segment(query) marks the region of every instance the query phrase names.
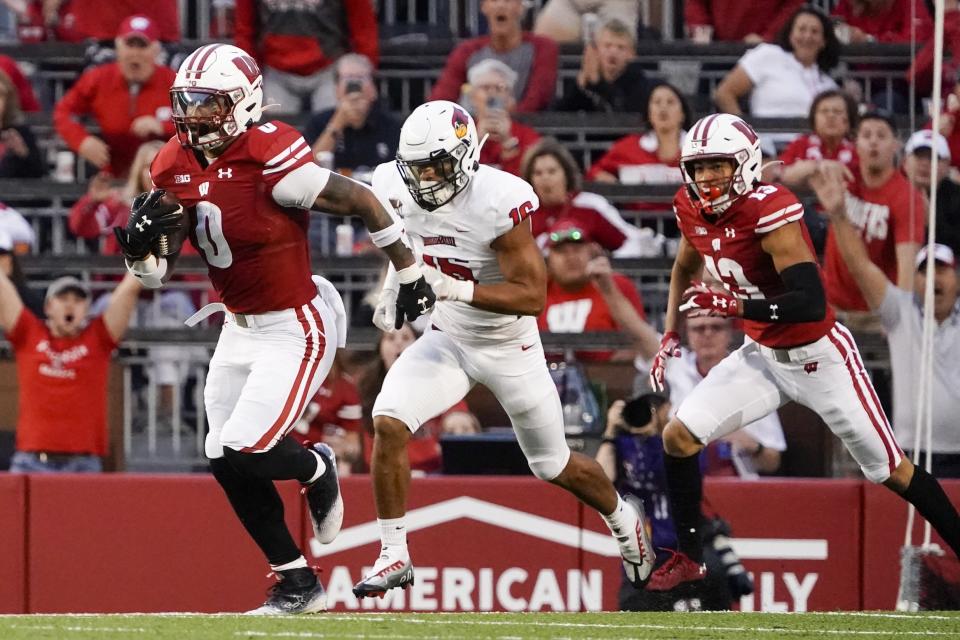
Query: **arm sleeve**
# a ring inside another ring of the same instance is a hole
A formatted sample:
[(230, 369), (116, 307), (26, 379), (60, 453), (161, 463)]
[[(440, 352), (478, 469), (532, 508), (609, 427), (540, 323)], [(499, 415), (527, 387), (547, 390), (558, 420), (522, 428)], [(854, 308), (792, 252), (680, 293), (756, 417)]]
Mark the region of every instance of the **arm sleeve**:
[(300, 209), (310, 209), (326, 185), (330, 175), (330, 171), (312, 162), (307, 162), (288, 172), (275, 184), (272, 193), (273, 198), (281, 207), (292, 207)]
[(484, 39), (474, 39), (459, 44), (452, 52), (441, 74), (431, 92), (429, 101), (442, 100), (456, 101), (460, 99), (461, 89), (467, 78), (467, 61), (474, 51), (482, 46)]
[(353, 51), (366, 56), (374, 66), (378, 66), (379, 52), (378, 27), (371, 0), (346, 0), (345, 9), (349, 33), (349, 40)]
[(817, 265), (813, 262), (801, 262), (785, 269), (779, 274), (787, 290), (784, 294), (761, 300), (742, 300), (743, 315), (745, 319), (761, 322), (784, 323), (813, 322), (824, 319), (826, 311), (826, 295)]
[(254, 0), (236, 0), (235, 23), (235, 35), (234, 39), (236, 46), (242, 49), (260, 61), (255, 41), (256, 37), (257, 23), (257, 11)]
[(883, 300), (880, 305), (876, 310), (880, 318), (883, 328), (888, 331), (895, 329), (900, 322), (902, 309), (907, 305), (912, 304), (912, 294), (897, 287), (888, 282)]
[(771, 67), (776, 68), (776, 52), (774, 48), (779, 49), (778, 45), (761, 44), (745, 52), (736, 65), (741, 67), (754, 85), (758, 85), (763, 80), (765, 76), (771, 69)]
[(96, 69), (82, 75), (75, 85), (71, 88), (55, 106), (53, 116), (54, 125), (58, 133), (73, 151), (77, 151), (82, 141), (89, 135), (88, 130), (75, 118), (85, 115), (90, 112), (91, 104), (97, 81), (94, 74)]
[(556, 91), (556, 84), (558, 60), (558, 47), (556, 43), (548, 38), (533, 35), (534, 58), (524, 93), (516, 108), (516, 112), (535, 112), (546, 108), (552, 100)]
[(495, 213), (494, 230), (494, 238), (501, 236), (523, 222), (539, 208), (539, 199), (529, 184), (517, 177), (512, 177), (497, 186), (497, 192), (502, 194), (498, 200), (497, 209)]

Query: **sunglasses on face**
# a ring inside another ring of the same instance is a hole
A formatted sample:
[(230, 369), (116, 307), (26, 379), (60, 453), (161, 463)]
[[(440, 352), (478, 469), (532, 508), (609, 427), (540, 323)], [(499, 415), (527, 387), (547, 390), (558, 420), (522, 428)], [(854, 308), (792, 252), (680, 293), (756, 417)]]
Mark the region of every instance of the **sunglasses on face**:
[(549, 237), (552, 243), (558, 243), (568, 241), (573, 241), (578, 242), (584, 240), (584, 235), (582, 231), (578, 229), (571, 229), (569, 230), (555, 232), (551, 232)]

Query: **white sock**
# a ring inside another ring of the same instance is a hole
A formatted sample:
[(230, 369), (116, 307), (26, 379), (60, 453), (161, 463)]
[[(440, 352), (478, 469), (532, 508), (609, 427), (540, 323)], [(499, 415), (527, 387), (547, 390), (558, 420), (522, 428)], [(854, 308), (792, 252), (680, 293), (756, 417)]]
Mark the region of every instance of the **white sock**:
[(618, 494), (618, 499), (617, 506), (611, 514), (607, 515), (601, 515), (612, 532), (616, 535), (621, 535), (625, 532), (631, 531), (634, 527), (634, 522), (635, 518), (633, 509), (628, 509), (622, 498)]
[(382, 546), (398, 546), (407, 547), (405, 517), (391, 519), (378, 519), (378, 523), (380, 527)]
[(300, 557), (293, 561), (282, 565), (269, 565), (274, 572), (278, 572), (298, 568), (306, 568), (308, 564), (304, 556), (301, 555)]
[(309, 480), (306, 484), (310, 484), (314, 482), (323, 475), (326, 470), (326, 465), (322, 458), (316, 452), (311, 450), (316, 459), (317, 463), (317, 469), (314, 474)]

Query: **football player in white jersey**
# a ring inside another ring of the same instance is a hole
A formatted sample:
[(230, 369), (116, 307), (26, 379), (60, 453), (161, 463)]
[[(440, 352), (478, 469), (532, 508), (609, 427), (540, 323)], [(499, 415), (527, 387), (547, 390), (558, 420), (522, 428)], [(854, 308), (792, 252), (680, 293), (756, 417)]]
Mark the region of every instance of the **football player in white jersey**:
[[(423, 423), (460, 401), (477, 382), (491, 389), (508, 414), (533, 474), (567, 490), (601, 514), (617, 540), (628, 577), (639, 588), (652, 571), (654, 556), (639, 503), (623, 501), (594, 459), (570, 451), (566, 444), (561, 402), (545, 363), (536, 320), (546, 301), (545, 264), (526, 220), (538, 208), (538, 198), (523, 179), (478, 163), (482, 143), (468, 111), (453, 102), (435, 101), (419, 106), (403, 124), (396, 161), (379, 165), (373, 176), (373, 190), (400, 218), (438, 300), (427, 331), (391, 366), (373, 408), (375, 436), (371, 471), (382, 541), (382, 552), (369, 573), (353, 589), (358, 597), (380, 595), (391, 588), (411, 585), (415, 579), (406, 541), (405, 514), (410, 473), (405, 444)], [(396, 280), (391, 267), (374, 314), (375, 325), (387, 332), (403, 324), (395, 315)]]

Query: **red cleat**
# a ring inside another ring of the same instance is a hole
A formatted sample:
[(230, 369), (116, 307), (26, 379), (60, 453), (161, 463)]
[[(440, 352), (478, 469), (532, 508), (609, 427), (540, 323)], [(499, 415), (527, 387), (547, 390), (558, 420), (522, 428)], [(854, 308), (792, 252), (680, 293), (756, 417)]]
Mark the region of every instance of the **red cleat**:
[(706, 575), (706, 565), (696, 563), (683, 553), (665, 549), (672, 554), (669, 559), (652, 573), (646, 586), (647, 591), (669, 591), (684, 583), (703, 580)]

